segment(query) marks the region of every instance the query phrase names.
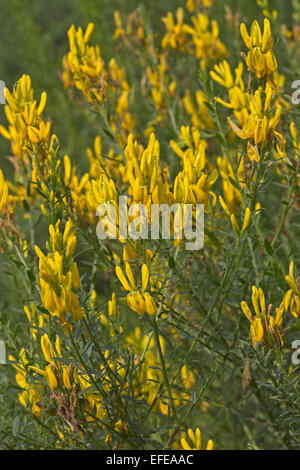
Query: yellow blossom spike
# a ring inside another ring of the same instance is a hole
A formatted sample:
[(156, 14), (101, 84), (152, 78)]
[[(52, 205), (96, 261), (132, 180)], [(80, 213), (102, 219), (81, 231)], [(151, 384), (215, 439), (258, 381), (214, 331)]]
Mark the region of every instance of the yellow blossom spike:
[(240, 32), (243, 39), (248, 49), (251, 49), (252, 46), (251, 39), (247, 31), (247, 29), (244, 23), (241, 23), (240, 28)]
[(130, 264), (126, 262), (125, 264), (125, 268), (128, 279), (131, 285), (131, 289), (133, 290), (136, 290), (136, 285), (132, 271)]
[(213, 450), (214, 448), (213, 440), (210, 439), (207, 444), (206, 450)]
[(155, 316), (157, 312), (157, 308), (155, 303), (153, 299), (149, 293), (145, 293), (144, 296), (146, 306), (146, 310), (149, 315), (154, 316)]
[(251, 312), (246, 302), (244, 301), (241, 302), (241, 307), (243, 312), (250, 322), (253, 323), (253, 319), (254, 320)]
[(234, 214), (231, 214), (230, 218), (231, 222), (232, 225), (237, 234), (240, 234), (240, 228), (237, 222), (236, 218)]
[(68, 366), (64, 365), (63, 368), (63, 383), (66, 389), (69, 390), (71, 389), (70, 375)]
[(228, 207), (224, 201), (221, 195), (219, 195), (219, 201), (224, 211), (229, 218), (231, 215), (231, 214)]
[(268, 49), (270, 48), (272, 39), (271, 32), (271, 28), (269, 19), (265, 18), (264, 21), (264, 30), (262, 40), (262, 51), (264, 52)]
[(41, 339), (41, 346), (43, 354), (47, 362), (52, 362), (54, 357), (55, 357), (55, 353), (52, 347), (51, 343), (47, 334), (44, 334)]

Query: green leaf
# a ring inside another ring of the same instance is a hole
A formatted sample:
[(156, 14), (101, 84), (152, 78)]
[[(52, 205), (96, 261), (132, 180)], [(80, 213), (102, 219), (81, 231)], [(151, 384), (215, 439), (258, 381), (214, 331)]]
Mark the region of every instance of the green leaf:
[(268, 239), (265, 239), (264, 243), (265, 247), (266, 250), (269, 255), (272, 256), (274, 253), (272, 246)]
[(169, 263), (169, 268), (173, 270), (175, 269), (176, 265), (175, 261), (173, 256), (170, 256), (169, 258), (168, 265)]

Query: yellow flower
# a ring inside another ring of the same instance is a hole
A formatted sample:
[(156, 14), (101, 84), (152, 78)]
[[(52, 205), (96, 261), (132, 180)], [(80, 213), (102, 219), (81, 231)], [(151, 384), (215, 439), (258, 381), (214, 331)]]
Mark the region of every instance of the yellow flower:
[[(271, 110), (273, 91), (271, 85), (267, 83), (265, 90), (260, 87), (255, 93), (250, 102), (250, 114), (247, 121), (246, 121), (241, 130), (228, 116), (228, 121), (232, 129), (237, 136), (244, 140), (251, 139), (254, 145), (259, 149), (263, 144), (268, 145), (274, 140), (276, 141), (281, 150), (283, 150), (285, 145), (285, 139), (276, 129), (281, 117), (282, 108), (276, 100), (275, 107), (275, 114), (271, 114)], [(262, 98), (264, 94), (264, 103)]]
[(183, 170), (177, 174), (174, 183), (174, 201), (178, 203), (200, 204), (204, 204), (205, 212), (209, 213), (210, 199), (213, 206), (216, 202), (216, 196), (211, 189), (218, 177), (218, 171), (214, 168), (209, 172), (206, 171), (206, 158), (205, 153), (207, 145), (206, 141), (200, 138), (200, 133), (197, 129), (193, 129), (191, 134), (189, 127), (182, 126), (180, 137), (188, 147), (184, 151), (172, 140), (170, 144), (175, 153), (180, 157)]
[(104, 67), (104, 62), (101, 56), (99, 47), (88, 46), (88, 43), (94, 28), (94, 23), (89, 23), (85, 32), (85, 34), (80, 26), (77, 31), (73, 24), (68, 31), (70, 50), (67, 56), (63, 58), (64, 73), (63, 78), (66, 87), (69, 83), (72, 76), (74, 84), (78, 90), (82, 91), (88, 101), (92, 103), (94, 98), (100, 102), (103, 101), (104, 88), (107, 80), (107, 73)]
[(48, 382), (50, 389), (53, 390), (57, 388), (58, 384), (56, 377), (54, 373), (50, 364), (46, 366), (45, 370), (46, 378)]
[(242, 236), (248, 227), (250, 223), (251, 213), (249, 208), (246, 208), (245, 211), (243, 223), (242, 228), (240, 228), (239, 223), (238, 225), (237, 219), (234, 213), (232, 213), (227, 205), (221, 195), (219, 195), (219, 202), (227, 216), (230, 217), (231, 224), (238, 235)]
[(63, 236), (59, 234), (59, 222), (55, 227), (50, 225), (49, 231), (50, 233), (50, 242), (53, 252), (45, 256), (39, 248), (35, 245), (35, 251), (39, 258), (39, 278), (41, 298), (44, 307), (53, 315), (57, 316), (62, 324), (69, 328), (70, 326), (66, 321), (66, 317), (67, 311), (71, 313), (74, 320), (80, 320), (84, 315), (77, 296), (72, 289), (78, 289), (80, 286), (80, 277), (76, 263), (69, 262), (67, 268), (65, 267), (64, 256), (70, 261), (74, 252), (76, 244), (76, 237), (74, 231), (71, 235), (71, 229), (72, 225), (70, 221), (66, 225)]
[(161, 43), (163, 48), (167, 48), (169, 46), (174, 49), (178, 47), (181, 51), (186, 49), (186, 33), (184, 30), (184, 11), (182, 8), (178, 8), (176, 13), (176, 17), (177, 23), (174, 22), (174, 18), (172, 13), (168, 12), (167, 16), (161, 19), (165, 25), (167, 32), (163, 38)]
[(112, 295), (112, 299), (108, 301), (108, 310), (109, 316), (116, 316), (117, 312), (117, 308), (116, 295), (114, 292)]
[(118, 265), (116, 268), (116, 272), (117, 276), (125, 290), (130, 291), (127, 295), (127, 303), (130, 308), (134, 311), (140, 315), (147, 313), (152, 316), (155, 316), (157, 312), (157, 307), (154, 300), (149, 292), (145, 292), (148, 286), (149, 280), (149, 270), (146, 264), (142, 264), (142, 277), (141, 282), (142, 286), (141, 291), (137, 287), (130, 264), (125, 261), (125, 265), (126, 277), (122, 270)]
[(191, 94), (190, 90), (186, 90), (183, 100), (183, 103), (187, 112), (191, 117), (192, 124), (195, 128), (199, 130), (210, 129), (214, 129), (214, 123), (212, 119), (209, 114), (209, 110), (205, 104), (206, 98), (203, 92), (198, 89), (195, 94), (196, 103), (195, 103)]
[(240, 31), (244, 41), (247, 47), (250, 51), (247, 56), (246, 62), (249, 69), (255, 72), (258, 78), (262, 78), (266, 76), (269, 78), (277, 68), (277, 62), (274, 54), (272, 50), (273, 46), (273, 39), (272, 39), (270, 23), (269, 19), (265, 18), (264, 21), (264, 29), (262, 34), (259, 24), (256, 20), (251, 24), (250, 36), (248, 33), (244, 23), (241, 24)]
[(36, 151), (40, 150), (39, 155), (47, 155), (50, 149), (48, 142), (51, 134), (51, 125), (50, 121), (45, 121), (42, 116), (46, 104), (47, 96), (46, 92), (43, 92), (38, 107), (35, 99), (34, 101), (34, 93), (31, 87), (31, 78), (27, 75), (23, 75), (17, 83), (12, 93), (6, 88), (5, 95), (7, 103), (4, 108), (7, 119), (9, 124), (8, 129), (1, 125), (0, 132), (5, 138), (11, 141), (11, 147), (13, 155), (23, 162), (28, 164), (28, 148), (32, 148)]
[[(77, 30), (73, 24), (69, 29), (68, 34), (70, 49), (69, 53), (63, 58), (63, 81), (66, 88), (75, 87), (84, 95), (88, 102), (92, 104), (97, 103), (103, 104), (105, 98), (109, 92), (111, 97), (115, 102), (115, 111), (114, 115), (111, 119), (111, 125), (112, 131), (116, 131), (119, 125), (121, 126), (120, 132), (116, 136), (121, 146), (129, 133), (135, 126), (135, 121), (129, 110), (129, 96), (130, 88), (126, 78), (126, 74), (125, 70), (119, 67), (114, 58), (110, 60), (107, 69), (101, 54), (99, 46), (92, 46), (88, 44), (94, 28), (94, 24), (90, 22), (84, 33), (80, 26)], [(119, 22), (120, 18), (117, 14), (115, 18)]]
[[(230, 213), (235, 213), (237, 209), (240, 205), (242, 200), (242, 195), (238, 188), (231, 183), (236, 180), (236, 178), (229, 162), (225, 156), (217, 158), (217, 162), (218, 166), (222, 179), (223, 194), (225, 202), (228, 207), (227, 213), (221, 201), (220, 196), (219, 198), (221, 205), (226, 213), (230, 218)], [(245, 187), (245, 183), (243, 183), (244, 175), (244, 156), (238, 153), (237, 158), (239, 165), (236, 170), (236, 174), (239, 184), (242, 188)]]
[(55, 346), (55, 350), (52, 345), (50, 340), (47, 334), (44, 334), (41, 339), (41, 348), (45, 359), (48, 363), (43, 371), (40, 367), (34, 366), (29, 366), (29, 370), (30, 369), (37, 373), (41, 375), (46, 379), (51, 390), (52, 391), (63, 385), (67, 390), (71, 390), (73, 386), (74, 380), (73, 374), (71, 374), (72, 365), (64, 365), (57, 359), (62, 358), (62, 353), (61, 349), (60, 340), (58, 336), (56, 337)]
[(283, 345), (283, 340), (281, 335), (282, 321), (282, 317), (284, 310), (284, 301), (282, 301), (279, 307), (275, 309), (275, 317), (271, 315), (272, 305), (269, 305), (268, 310), (266, 310), (265, 296), (261, 288), (257, 289), (254, 285), (252, 288), (252, 303), (255, 313), (255, 317), (245, 301), (241, 301), (241, 307), (243, 312), (251, 324), (250, 328), (253, 346), (264, 340), (264, 344), (268, 345), (270, 341), (275, 340), (275, 343), (280, 346)]
[(228, 89), (228, 93), (229, 103), (219, 97), (215, 98), (217, 102), (226, 107), (233, 110), (235, 116), (241, 126), (243, 126), (247, 121), (249, 117), (251, 96), (250, 93), (245, 91), (245, 85), (242, 78), (243, 70), (243, 63), (239, 63), (237, 68), (235, 70), (235, 77), (234, 79), (229, 65), (227, 61), (224, 61), (219, 64), (215, 65), (214, 69), (210, 73), (211, 77), (220, 84)]
[(59, 354), (55, 352), (52, 346), (48, 336), (47, 334), (44, 334), (41, 339), (41, 346), (43, 354), (47, 362), (52, 363), (53, 363), (53, 359)]
[(2, 213), (6, 206), (8, 201), (8, 184), (4, 179), (3, 173), (2, 172), (0, 168), (0, 214)]
[[(195, 433), (192, 429), (188, 429), (187, 433), (188, 437), (187, 439), (182, 437), (181, 442), (182, 448), (185, 450), (202, 450), (201, 436), (201, 432), (199, 428), (196, 428)], [(206, 447), (206, 450), (213, 450), (213, 441), (209, 440)]]
[(226, 47), (219, 38), (219, 29), (218, 24), (215, 19), (210, 22), (209, 17), (200, 12), (197, 16), (193, 16), (192, 18), (193, 27), (186, 24), (184, 26), (184, 31), (192, 37), (193, 44), (195, 48), (195, 55), (200, 61), (200, 65), (203, 70), (207, 69), (208, 65), (211, 63), (228, 56), (228, 52)]
[(294, 263), (292, 260), (289, 267), (289, 275), (285, 276), (285, 279), (288, 284), (290, 288), (286, 293), (283, 300), (285, 311), (289, 309), (292, 315), (297, 319), (300, 314), (300, 300), (299, 277), (295, 281), (294, 272)]

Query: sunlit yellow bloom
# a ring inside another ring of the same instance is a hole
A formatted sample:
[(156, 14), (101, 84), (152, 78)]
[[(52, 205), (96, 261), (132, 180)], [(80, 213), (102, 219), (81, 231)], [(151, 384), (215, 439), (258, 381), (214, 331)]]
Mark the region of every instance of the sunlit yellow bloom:
[[(227, 206), (230, 213), (235, 213), (237, 209), (240, 205), (242, 198), (241, 193), (237, 187), (232, 184), (232, 181), (235, 181), (237, 176), (238, 181), (241, 188), (245, 187), (245, 184), (243, 183), (244, 177), (244, 157), (238, 153), (237, 159), (238, 158), (239, 165), (236, 171), (236, 177), (230, 164), (225, 156), (217, 158), (217, 162), (220, 174), (222, 178), (223, 196)], [(219, 198), (221, 204), (227, 215), (230, 216), (224, 208), (224, 206)]]
[[(196, 428), (195, 433), (192, 429), (188, 429), (187, 434), (187, 438), (182, 438), (181, 441), (182, 448), (185, 450), (202, 450), (201, 436), (201, 432), (199, 428)], [(213, 450), (213, 441), (209, 440), (206, 447), (206, 450)]]
[(6, 206), (8, 201), (8, 185), (6, 181), (5, 182), (3, 174), (0, 168), (0, 214), (2, 213)]
[(73, 254), (76, 246), (76, 239), (75, 232), (71, 233), (72, 222), (68, 221), (62, 237), (59, 232), (59, 222), (55, 227), (50, 225), (49, 231), (50, 233), (50, 244), (53, 252), (45, 256), (39, 248), (35, 245), (35, 250), (39, 258), (39, 278), (41, 297), (44, 306), (52, 315), (56, 315), (60, 319), (61, 323), (67, 326), (66, 317), (67, 312), (71, 313), (74, 320), (80, 320), (84, 315), (77, 296), (72, 289), (78, 289), (80, 285), (80, 279), (78, 269), (76, 263), (69, 263), (68, 268), (64, 267), (64, 260), (63, 251), (67, 259), (71, 260)]
[[(275, 106), (275, 114), (272, 114), (271, 109), (272, 103), (273, 89), (268, 83), (264, 92), (261, 86), (255, 93), (250, 102), (250, 114), (248, 119), (244, 124), (242, 128), (240, 128), (228, 117), (228, 121), (232, 129), (237, 136), (244, 140), (251, 139), (258, 148), (264, 144), (269, 145), (274, 139), (280, 148), (284, 148), (285, 144), (285, 139), (276, 129), (280, 120), (282, 108), (276, 101)], [(264, 94), (264, 102), (262, 99)]]
[(219, 64), (215, 65), (214, 69), (210, 73), (211, 77), (220, 84), (228, 89), (228, 94), (229, 102), (224, 101), (221, 97), (217, 97), (216, 101), (227, 108), (232, 109), (236, 118), (242, 127), (247, 122), (250, 111), (250, 103), (251, 97), (250, 93), (245, 91), (245, 86), (242, 75), (243, 73), (243, 63), (239, 63), (238, 67), (235, 70), (235, 79), (233, 76), (230, 66), (227, 61), (224, 61)]
[(183, 100), (184, 105), (187, 112), (191, 117), (191, 121), (193, 126), (197, 129), (201, 130), (208, 129), (214, 129), (214, 124), (212, 119), (209, 114), (209, 110), (205, 104), (206, 98), (202, 91), (198, 90), (195, 92), (196, 103), (195, 103), (189, 90), (186, 90)]
[(291, 314), (296, 318), (300, 315), (300, 291), (299, 284), (300, 286), (299, 278), (295, 279), (294, 274), (294, 263), (292, 260), (289, 267), (289, 274), (284, 277), (290, 288), (286, 293), (283, 300), (285, 311), (290, 310)]
[[(92, 46), (88, 44), (94, 28), (94, 24), (89, 22), (85, 34), (80, 26), (77, 30), (73, 24), (68, 31), (70, 50), (68, 54), (63, 59), (63, 80), (66, 88), (74, 86), (83, 94), (89, 103), (93, 104), (98, 102), (102, 104), (109, 93), (115, 105), (115, 114), (111, 118), (111, 125), (112, 131), (116, 132), (118, 126), (121, 125), (122, 131), (116, 135), (117, 139), (122, 143), (129, 133), (135, 126), (135, 121), (129, 110), (129, 96), (130, 88), (126, 78), (126, 73), (124, 69), (119, 67), (114, 58), (111, 59), (106, 67), (100, 51), (99, 46)], [(116, 18), (119, 23), (120, 18), (117, 14)]]
[(174, 199), (176, 203), (200, 204), (204, 204), (204, 208), (207, 213), (209, 212), (210, 200), (212, 200), (212, 205), (216, 204), (216, 196), (211, 190), (218, 177), (218, 173), (215, 168), (209, 173), (205, 171), (206, 167), (206, 158), (205, 154), (207, 143), (205, 140), (200, 139), (200, 132), (194, 128), (191, 133), (189, 128), (182, 126), (180, 138), (186, 143), (187, 148), (183, 151), (176, 142), (170, 140), (170, 144), (175, 153), (180, 157), (183, 170), (177, 174), (174, 183)]
[(249, 69), (256, 72), (258, 78), (269, 77), (277, 68), (277, 62), (274, 54), (272, 50), (273, 46), (273, 39), (272, 39), (270, 23), (269, 19), (265, 18), (264, 21), (264, 29), (262, 34), (259, 24), (256, 20), (251, 24), (250, 36), (248, 33), (244, 23), (241, 24), (240, 30), (244, 41), (247, 47), (250, 51), (247, 56), (246, 62)]
[(42, 116), (46, 104), (47, 96), (46, 92), (42, 93), (39, 106), (34, 98), (34, 92), (31, 86), (31, 78), (27, 75), (23, 75), (17, 83), (12, 93), (6, 88), (5, 95), (7, 103), (4, 108), (9, 125), (7, 129), (0, 125), (0, 133), (11, 142), (11, 149), (14, 156), (21, 161), (28, 163), (28, 148), (32, 148), (36, 151), (40, 150), (40, 155), (47, 154), (48, 148), (48, 144), (51, 134), (51, 125), (50, 121), (45, 121)]
[[(42, 403), (42, 397), (41, 395), (42, 391), (42, 387), (38, 385), (27, 382), (26, 373), (26, 369), (28, 365), (28, 361), (24, 349), (21, 349), (18, 361), (17, 362), (12, 364), (16, 371), (16, 382), (19, 387), (24, 390), (18, 395), (19, 400), (23, 406), (27, 407), (30, 403), (32, 412), (37, 416), (40, 416)], [(10, 361), (16, 362), (15, 358), (13, 356), (9, 356)]]
[(156, 315), (157, 311), (157, 307), (154, 300), (149, 292), (145, 292), (148, 286), (149, 280), (149, 270), (145, 263), (142, 267), (142, 279), (141, 281), (142, 285), (141, 292), (137, 287), (130, 264), (126, 262), (125, 265), (126, 277), (122, 270), (118, 265), (116, 268), (116, 273), (122, 285), (125, 290), (130, 291), (127, 295), (127, 303), (130, 308), (137, 313), (141, 315), (147, 313), (152, 316)]
[(156, 65), (152, 65), (147, 67), (146, 71), (151, 90), (151, 96), (148, 98), (154, 103), (157, 115), (155, 119), (149, 123), (149, 129), (147, 131), (147, 137), (154, 129), (150, 124), (154, 124), (159, 123), (163, 126), (164, 115), (166, 115), (168, 106), (166, 101), (169, 100), (175, 99), (177, 83), (170, 74), (168, 67), (166, 54), (163, 53), (158, 56)]
[(174, 22), (174, 18), (172, 13), (168, 12), (167, 16), (161, 19), (165, 25), (167, 31), (165, 35), (162, 40), (162, 47), (165, 48), (169, 46), (174, 49), (178, 47), (179, 49), (184, 50), (186, 49), (186, 33), (184, 30), (184, 11), (182, 8), (178, 8), (176, 12), (176, 17), (177, 23)]
[(281, 333), (282, 325), (282, 317), (284, 310), (284, 302), (283, 300), (279, 307), (275, 309), (275, 317), (271, 315), (272, 305), (269, 305), (268, 310), (266, 308), (265, 297), (261, 288), (257, 289), (255, 285), (252, 288), (252, 303), (255, 313), (254, 317), (250, 309), (245, 301), (241, 301), (241, 307), (243, 312), (250, 322), (251, 324), (250, 328), (253, 346), (262, 341), (263, 340), (265, 345), (267, 345), (274, 340), (276, 344), (280, 346), (283, 345), (283, 341)]
[(215, 19), (210, 22), (209, 17), (200, 12), (197, 16), (193, 16), (192, 19), (193, 27), (185, 24), (184, 27), (184, 31), (191, 36), (194, 44), (196, 57), (200, 60), (200, 65), (203, 70), (207, 69), (208, 65), (222, 58), (227, 57), (228, 53), (226, 47), (219, 38), (219, 29), (218, 24)]

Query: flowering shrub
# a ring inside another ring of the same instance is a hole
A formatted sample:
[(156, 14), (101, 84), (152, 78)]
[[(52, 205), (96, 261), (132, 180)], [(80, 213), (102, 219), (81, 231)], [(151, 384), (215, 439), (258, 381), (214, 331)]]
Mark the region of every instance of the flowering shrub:
[[(292, 342), (300, 336), (300, 283), (297, 274), (299, 238), (300, 183), (298, 126), (299, 114), (288, 87), (295, 60), (300, 57), (296, 1), (293, 30), (283, 26), (267, 1), (260, 1), (260, 19), (246, 22), (226, 6), (226, 31), (218, 26), (220, 6), (214, 9), (213, 0), (188, 0), (184, 6), (166, 13), (162, 20), (163, 34), (157, 34), (143, 7), (126, 16), (120, 10), (114, 13), (115, 30), (107, 41), (114, 41), (116, 55), (109, 59), (92, 39), (98, 21), (83, 27), (70, 26), (67, 34), (69, 51), (62, 57), (61, 84), (75, 109), (80, 107), (95, 135), (81, 165), (60, 150), (65, 137), (47, 115), (47, 89), (38, 97), (32, 86), (33, 77), (23, 74), (12, 89), (5, 88), (5, 123), (0, 125), (0, 134), (9, 142), (13, 176), (12, 180), (0, 169), (0, 245), (2, 285), (14, 290), (13, 303), (1, 304), (0, 339), (6, 343), (7, 361), (2, 367), (1, 426), (3, 448), (66, 449), (247, 449), (298, 448), (300, 440), (299, 399), (300, 369), (292, 361)], [(143, 222), (153, 223), (152, 205), (192, 207), (190, 224), (176, 212), (169, 214), (169, 237), (162, 236), (166, 228), (162, 219), (155, 220), (156, 236), (141, 235)], [(197, 206), (204, 210), (204, 248), (187, 250), (187, 233), (197, 225)], [(117, 220), (99, 212), (99, 207), (109, 207)], [(122, 229), (126, 222), (137, 236), (125, 236)], [(124, 57), (130, 58), (136, 70), (132, 70)], [(99, 223), (107, 236), (99, 237)], [(125, 198), (125, 212), (119, 203)], [(147, 211), (142, 219), (141, 206)]]

